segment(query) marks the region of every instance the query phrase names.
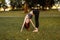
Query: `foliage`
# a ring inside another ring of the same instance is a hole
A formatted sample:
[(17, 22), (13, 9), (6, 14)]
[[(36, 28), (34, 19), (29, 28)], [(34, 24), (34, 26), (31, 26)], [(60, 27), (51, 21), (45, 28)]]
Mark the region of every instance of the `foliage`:
[(49, 7), (49, 8), (53, 6), (54, 4), (54, 0), (25, 0), (26, 2), (29, 6), (29, 7), (33, 7), (37, 5), (38, 4), (40, 4), (40, 7), (41, 5), (44, 10), (44, 7)]

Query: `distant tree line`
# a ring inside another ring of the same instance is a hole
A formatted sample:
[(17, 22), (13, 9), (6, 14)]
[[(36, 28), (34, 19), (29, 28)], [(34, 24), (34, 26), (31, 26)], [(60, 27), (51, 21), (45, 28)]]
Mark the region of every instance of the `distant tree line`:
[(40, 4), (40, 7), (41, 5), (43, 10), (45, 8), (43, 7), (47, 7), (51, 8), (55, 3), (54, 4), (54, 0), (25, 0), (27, 4), (28, 4), (30, 8), (36, 6), (34, 5)]
[[(21, 1), (22, 0), (10, 0), (10, 4), (13, 10), (16, 6), (16, 8), (20, 8), (22, 6)], [(7, 8), (5, 1), (6, 0), (0, 0), (0, 7)]]
[[(41, 8), (44, 9), (45, 7), (49, 7), (50, 10), (51, 8), (55, 3), (54, 4), (54, 0), (24, 0), (28, 6), (30, 8), (36, 6), (38, 4), (43, 7)], [(20, 2), (23, 0), (9, 0), (11, 1), (11, 5), (13, 8), (14, 10), (14, 7), (18, 7), (16, 8), (22, 7), (22, 3)], [(0, 1), (4, 2), (6, 0), (0, 0)]]
[(10, 4), (13, 8), (14, 10), (14, 7), (18, 8), (22, 7), (21, 0), (11, 0), (11, 3)]

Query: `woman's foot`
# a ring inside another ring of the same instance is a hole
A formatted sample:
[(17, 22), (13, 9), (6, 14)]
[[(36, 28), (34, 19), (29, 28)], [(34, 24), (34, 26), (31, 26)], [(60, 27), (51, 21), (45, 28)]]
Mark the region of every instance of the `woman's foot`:
[(38, 28), (34, 29), (36, 30), (33, 30), (33, 32), (38, 32)]

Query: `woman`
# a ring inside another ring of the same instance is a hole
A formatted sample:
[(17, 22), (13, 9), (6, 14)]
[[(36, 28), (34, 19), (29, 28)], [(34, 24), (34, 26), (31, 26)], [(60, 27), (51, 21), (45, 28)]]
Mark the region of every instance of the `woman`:
[(24, 26), (28, 31), (30, 26), (30, 21), (33, 15), (33, 12), (31, 10), (30, 13), (28, 13), (25, 17), (25, 21), (24, 19), (25, 23)]
[(28, 31), (30, 26), (30, 21), (34, 27), (35, 27), (31, 19), (33, 15), (33, 11), (30, 11), (25, 17), (21, 30), (22, 32), (24, 26)]

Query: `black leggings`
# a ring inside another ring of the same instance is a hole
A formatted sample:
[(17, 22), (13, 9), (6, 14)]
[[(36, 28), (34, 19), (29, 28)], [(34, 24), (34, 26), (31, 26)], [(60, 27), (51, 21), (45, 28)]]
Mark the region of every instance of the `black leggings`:
[(39, 25), (39, 14), (37, 15), (35, 15), (35, 25), (38, 29)]
[(33, 12), (35, 16), (35, 25), (38, 29), (39, 25), (39, 10), (38, 9), (34, 9)]

